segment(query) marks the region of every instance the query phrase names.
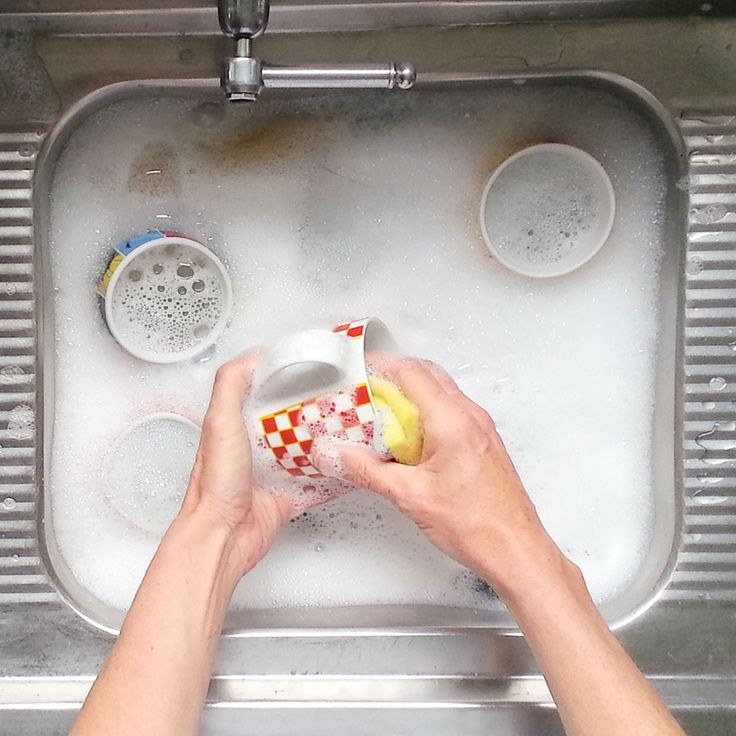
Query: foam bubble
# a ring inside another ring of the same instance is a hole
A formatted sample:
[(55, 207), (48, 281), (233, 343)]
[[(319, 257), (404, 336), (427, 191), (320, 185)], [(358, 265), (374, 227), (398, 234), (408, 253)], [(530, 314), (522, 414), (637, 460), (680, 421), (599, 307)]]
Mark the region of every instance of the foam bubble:
[(344, 466), (341, 453), (343, 447), (343, 443), (334, 442), (325, 437), (319, 437), (314, 442), (311, 455), (313, 461), (317, 468), (324, 474), (333, 478), (339, 478), (344, 476)]

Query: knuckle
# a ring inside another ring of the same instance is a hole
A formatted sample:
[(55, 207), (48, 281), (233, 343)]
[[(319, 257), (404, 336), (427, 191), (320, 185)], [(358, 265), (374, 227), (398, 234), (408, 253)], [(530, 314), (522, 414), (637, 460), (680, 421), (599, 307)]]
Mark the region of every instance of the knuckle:
[(237, 368), (232, 362), (224, 364), (217, 369), (215, 376), (215, 382), (220, 383), (227, 382), (236, 376)]

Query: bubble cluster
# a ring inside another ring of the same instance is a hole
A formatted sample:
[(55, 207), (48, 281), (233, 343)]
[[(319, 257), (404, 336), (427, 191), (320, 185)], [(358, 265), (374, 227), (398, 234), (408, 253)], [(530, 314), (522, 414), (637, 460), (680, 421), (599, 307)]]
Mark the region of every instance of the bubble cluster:
[(152, 248), (119, 267), (123, 269), (111, 294), (113, 327), (122, 343), (138, 351), (160, 355), (186, 353), (205, 341), (222, 319), (226, 307), (222, 276), (211, 260), (192, 247), (180, 243)]

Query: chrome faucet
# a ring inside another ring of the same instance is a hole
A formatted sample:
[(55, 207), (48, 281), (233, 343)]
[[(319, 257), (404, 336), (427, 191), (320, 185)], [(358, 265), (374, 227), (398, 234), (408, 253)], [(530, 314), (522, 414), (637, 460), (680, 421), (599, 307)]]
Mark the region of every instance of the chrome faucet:
[(234, 39), (234, 54), (225, 60), (222, 76), (222, 86), (229, 100), (236, 101), (255, 101), (263, 87), (276, 88), (363, 88), (408, 89), (413, 86), (416, 78), (416, 70), (412, 64), (404, 62), (298, 67), (272, 65), (262, 61), (252, 55), (252, 40), (263, 34), (268, 23), (270, 0), (218, 0), (219, 21), (223, 32)]

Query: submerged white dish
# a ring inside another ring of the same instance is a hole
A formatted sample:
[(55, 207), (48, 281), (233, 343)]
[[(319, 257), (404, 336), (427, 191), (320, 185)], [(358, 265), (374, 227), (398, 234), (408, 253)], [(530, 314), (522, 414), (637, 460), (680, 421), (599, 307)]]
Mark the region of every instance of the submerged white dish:
[(492, 255), (506, 267), (525, 276), (547, 278), (566, 274), (578, 268), (591, 259), (602, 247), (611, 232), (615, 213), (615, 196), (609, 177), (600, 163), (586, 152), (569, 145), (546, 143), (524, 148), (503, 161), (492, 173), (483, 192), (480, 209), (480, 224), (484, 240)]
[[(107, 455), (104, 466), (105, 498), (116, 511), (131, 525), (151, 535), (162, 536), (180, 508), (194, 461), (199, 437), (199, 429), (195, 423), (176, 413), (160, 412), (142, 418), (134, 423), (116, 442)], [(161, 452), (162, 440), (166, 448), (166, 452)]]

